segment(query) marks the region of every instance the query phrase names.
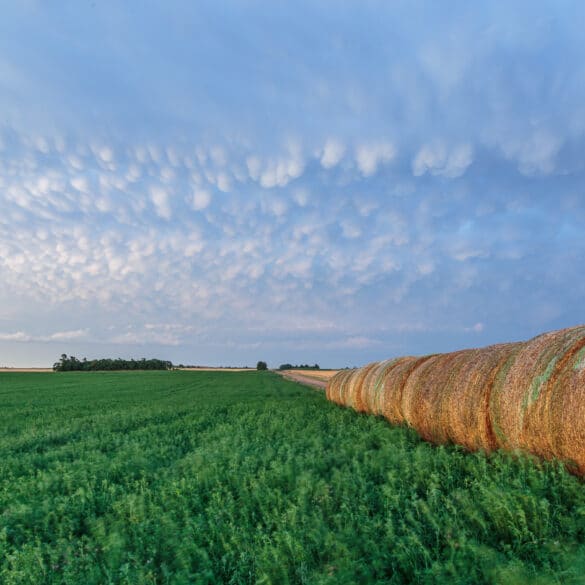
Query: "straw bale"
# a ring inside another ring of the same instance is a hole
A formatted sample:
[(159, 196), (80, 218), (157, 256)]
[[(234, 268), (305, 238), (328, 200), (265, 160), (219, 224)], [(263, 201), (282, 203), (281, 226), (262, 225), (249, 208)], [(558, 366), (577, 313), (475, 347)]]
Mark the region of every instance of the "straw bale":
[(365, 366), (365, 372), (361, 380), (360, 386), (357, 392), (356, 402), (359, 407), (358, 410), (362, 412), (372, 413), (373, 414), (369, 408), (370, 396), (373, 390), (375, 372), (379, 367), (381, 362), (374, 362)]
[(349, 401), (347, 404), (359, 412), (367, 412), (365, 406), (364, 383), (369, 374), (378, 364), (378, 362), (373, 362), (355, 371), (349, 383), (349, 391), (348, 395)]
[(355, 369), (347, 370), (347, 375), (343, 377), (340, 381), (338, 392), (339, 392), (339, 404), (343, 405), (348, 406), (348, 398), (349, 386), (354, 374), (359, 370)]
[[(575, 371), (575, 360), (579, 358), (585, 346), (585, 327), (577, 327), (556, 332), (549, 345), (543, 353), (540, 362), (547, 365), (543, 373), (539, 376), (535, 376), (522, 405), (525, 410), (522, 430), (520, 437), (520, 447), (549, 459), (555, 457), (563, 457), (558, 451), (557, 443), (563, 427), (559, 425), (559, 414), (563, 416), (554, 406), (560, 401), (564, 401), (563, 394), (579, 391), (571, 388), (575, 381), (574, 376), (568, 374)], [(578, 444), (573, 447), (573, 456), (579, 448)], [(575, 419), (572, 424), (577, 426), (581, 423)]]
[(549, 432), (553, 437), (552, 441), (554, 456), (561, 460), (569, 463), (568, 467), (572, 471), (581, 475), (585, 475), (585, 349), (581, 348), (578, 352), (573, 353), (554, 382), (552, 391), (553, 397), (550, 403), (549, 418)]
[(505, 376), (501, 376), (494, 386), (490, 403), (490, 413), (498, 447), (509, 449), (524, 449), (549, 458), (553, 455), (550, 433), (547, 429), (549, 423), (547, 414), (549, 381), (554, 377), (557, 365), (564, 355), (585, 333), (585, 328), (579, 327), (551, 332), (538, 336), (523, 344), (521, 348), (516, 354)]
[(329, 399), (359, 411), (383, 416), (393, 424), (408, 423), (425, 439), (437, 443), (453, 442), (471, 450), (482, 449), (489, 451), (499, 448), (525, 450), (548, 459), (554, 457), (569, 462), (573, 471), (585, 476), (585, 325), (543, 334), (526, 342), (493, 345), (485, 348), (419, 357), (403, 357), (369, 364), (362, 368), (340, 372), (329, 381), (326, 392)]
[(382, 414), (382, 403), (384, 380), (385, 375), (388, 369), (394, 365), (399, 358), (394, 358), (377, 363), (376, 367), (371, 369), (364, 381), (362, 393), (363, 395), (364, 407), (367, 412), (377, 416)]
[(469, 351), (464, 356), (464, 361), (452, 379), (441, 403), (441, 423), (445, 428), (445, 440), (462, 446), (470, 450), (483, 449), (490, 452), (496, 448), (496, 442), (492, 428), (489, 404), (492, 389), (498, 372), (514, 353), (520, 349), (520, 343), (494, 345), (481, 349)]
[(416, 357), (409, 356), (396, 359), (384, 372), (383, 383), (381, 390), (381, 395), (379, 399), (381, 413), (391, 424), (403, 424), (405, 420), (402, 401), (403, 392), (406, 381), (414, 370), (432, 356)]
[(338, 372), (329, 380), (326, 386), (325, 391), (326, 398), (330, 401), (337, 402), (336, 398), (337, 388), (337, 380), (345, 371), (342, 370)]
[(457, 430), (457, 423), (453, 427), (452, 422), (457, 422), (453, 417), (453, 410), (458, 410), (462, 408), (461, 399), (465, 397), (465, 393), (473, 393), (473, 389), (460, 383), (465, 376), (465, 372), (474, 362), (480, 350), (463, 350), (443, 355), (440, 360), (434, 363), (427, 382), (431, 391), (427, 395), (432, 407), (426, 418), (421, 421), (425, 428), (421, 432), (431, 437), (434, 442), (441, 443), (453, 442), (453, 436)]
[(354, 396), (355, 376), (361, 374), (361, 369), (357, 368), (350, 371), (347, 376), (342, 382), (340, 389), (340, 402), (344, 405), (353, 407), (355, 401)]
[(326, 397), (330, 400), (338, 404), (343, 404), (341, 397), (341, 391), (343, 383), (353, 370), (341, 370), (330, 379), (327, 384), (326, 389)]
[(539, 359), (555, 334), (548, 333), (539, 336), (523, 344), (512, 361), (505, 364), (493, 387), (490, 403), (490, 413), (497, 445), (500, 448), (513, 449), (520, 449), (520, 436), (522, 429), (525, 410), (522, 405), (533, 382), (533, 376), (542, 374), (547, 364), (539, 366)]
[(446, 430), (442, 423), (442, 405), (443, 399), (448, 392), (453, 374), (457, 372), (467, 359), (469, 351), (464, 351), (435, 355), (416, 367), (405, 383), (402, 398), (403, 411), (407, 424), (415, 429), (424, 439), (437, 443), (447, 442)]
[(332, 383), (336, 376), (337, 376), (341, 373), (339, 372), (329, 380), (325, 388), (325, 395), (328, 401), (334, 401), (333, 396), (333, 392), (334, 384), (332, 384)]

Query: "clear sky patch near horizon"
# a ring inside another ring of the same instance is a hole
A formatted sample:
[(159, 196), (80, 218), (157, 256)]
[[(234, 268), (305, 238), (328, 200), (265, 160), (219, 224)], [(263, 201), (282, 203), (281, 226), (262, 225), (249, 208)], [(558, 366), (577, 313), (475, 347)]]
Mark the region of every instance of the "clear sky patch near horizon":
[(505, 3), (345, 1), (257, 2), (43, 1), (2, 2), (0, 26), (0, 366), (46, 366), (64, 352), (79, 357), (157, 357), (190, 364), (226, 365), (308, 363), (340, 368), (398, 355), (438, 352), (529, 338), (541, 332), (585, 322), (585, 68), (584, 3), (563, 1)]

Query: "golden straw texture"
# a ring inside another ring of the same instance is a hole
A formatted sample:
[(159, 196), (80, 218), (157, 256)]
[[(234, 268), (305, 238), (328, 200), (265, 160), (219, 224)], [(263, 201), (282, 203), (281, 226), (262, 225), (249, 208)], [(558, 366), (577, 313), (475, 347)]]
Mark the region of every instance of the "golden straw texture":
[(557, 458), (566, 462), (574, 473), (585, 474), (585, 325), (543, 334), (525, 342), (502, 344), (482, 348), (421, 357), (402, 357), (369, 364), (361, 368), (341, 371), (329, 381), (326, 391), (329, 400), (356, 410), (382, 416), (395, 425), (405, 423), (414, 428), (424, 439), (437, 443), (456, 443), (470, 450), (482, 449), (489, 451), (499, 448), (524, 450), (548, 459)]

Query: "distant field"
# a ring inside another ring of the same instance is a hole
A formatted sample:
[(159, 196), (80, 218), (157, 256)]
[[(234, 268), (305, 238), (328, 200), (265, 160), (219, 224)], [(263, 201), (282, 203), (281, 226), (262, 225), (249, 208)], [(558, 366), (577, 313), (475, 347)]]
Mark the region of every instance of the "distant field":
[(327, 381), (336, 374), (338, 370), (317, 370), (295, 369), (289, 370), (278, 370), (277, 373), (285, 378), (295, 381), (323, 390), (326, 389)]
[(53, 372), (52, 368), (0, 368), (0, 373), (40, 373)]
[(292, 370), (287, 370), (287, 372), (304, 376), (309, 377), (315, 378), (326, 381), (335, 375), (339, 370), (312, 370), (300, 369)]
[(184, 371), (215, 372), (227, 371), (228, 372), (241, 372), (246, 371), (250, 372), (255, 371), (255, 368), (232, 368), (210, 367), (203, 366), (199, 367), (183, 367), (177, 369)]
[(393, 428), (382, 419), (359, 414), (326, 401), (325, 395), (267, 372), (176, 372), (5, 374), (0, 377), (0, 584), (127, 584), (305, 583), (309, 584), (402, 583), (521, 584), (582, 583), (585, 572), (585, 485), (559, 467), (508, 454), (468, 454), (459, 448), (430, 446), (406, 428)]

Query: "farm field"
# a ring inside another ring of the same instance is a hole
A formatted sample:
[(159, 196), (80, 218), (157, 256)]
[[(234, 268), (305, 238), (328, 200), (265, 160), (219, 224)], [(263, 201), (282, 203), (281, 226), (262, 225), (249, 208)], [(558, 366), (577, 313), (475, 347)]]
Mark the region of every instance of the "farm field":
[(0, 373), (25, 373), (23, 372), (32, 373), (42, 373), (51, 372), (54, 370), (51, 368), (8, 368), (0, 367)]
[(559, 466), (512, 454), (467, 453), (459, 447), (427, 445), (412, 430), (329, 403), (323, 394), (270, 372), (159, 371), (106, 373), (1, 373), (0, 378), (0, 584), (59, 584), (352, 583), (471, 583), (585, 583), (585, 491), (583, 482)]
[(320, 380), (327, 381), (335, 375), (339, 370), (320, 370), (298, 369), (293, 369), (287, 371), (291, 373), (302, 375), (306, 377), (313, 378)]
[(277, 373), (287, 379), (298, 382), (323, 390), (326, 388), (328, 382), (339, 370), (319, 370), (297, 369), (291, 369), (289, 370), (276, 370)]

